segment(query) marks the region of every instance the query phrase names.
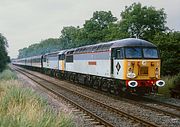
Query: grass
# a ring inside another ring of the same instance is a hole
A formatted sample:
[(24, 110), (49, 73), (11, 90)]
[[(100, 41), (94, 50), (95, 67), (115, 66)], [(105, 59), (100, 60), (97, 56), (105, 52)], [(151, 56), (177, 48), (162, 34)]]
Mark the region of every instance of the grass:
[(5, 70), (1, 75), (0, 73), (0, 127), (75, 127), (74, 123), (73, 123), (70, 115), (66, 115), (61, 112), (58, 113), (53, 111), (51, 107), (48, 106), (47, 100), (46, 100), (34, 93), (31, 89), (23, 88), (21, 82), (18, 81), (17, 78), (16, 74), (9, 70)]
[(1, 73), (0, 74), (0, 80), (6, 80), (17, 79), (17, 77), (15, 73), (8, 69), (6, 70), (5, 70)]
[(164, 95), (165, 96), (170, 97), (170, 90), (168, 89), (176, 87), (174, 86), (179, 84), (177, 84), (180, 78), (180, 72), (178, 75), (172, 76), (166, 76), (162, 77), (162, 80), (166, 81), (164, 82), (166, 83), (164, 87), (160, 88), (159, 89), (159, 93)]

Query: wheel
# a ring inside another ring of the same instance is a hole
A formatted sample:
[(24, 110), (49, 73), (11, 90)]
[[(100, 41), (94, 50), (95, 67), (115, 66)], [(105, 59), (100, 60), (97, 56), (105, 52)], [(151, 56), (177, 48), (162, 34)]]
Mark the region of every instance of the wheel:
[(98, 89), (100, 88), (101, 83), (99, 78), (95, 78), (93, 84), (93, 88)]
[(101, 89), (102, 91), (106, 91), (107, 93), (108, 89), (109, 81), (105, 79), (104, 78), (102, 82)]

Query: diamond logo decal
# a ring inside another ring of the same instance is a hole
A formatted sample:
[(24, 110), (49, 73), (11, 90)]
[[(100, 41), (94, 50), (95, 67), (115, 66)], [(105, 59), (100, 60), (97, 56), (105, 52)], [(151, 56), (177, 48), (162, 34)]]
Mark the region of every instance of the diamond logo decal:
[(119, 72), (119, 71), (121, 67), (119, 63), (119, 61), (116, 66), (117, 71)]

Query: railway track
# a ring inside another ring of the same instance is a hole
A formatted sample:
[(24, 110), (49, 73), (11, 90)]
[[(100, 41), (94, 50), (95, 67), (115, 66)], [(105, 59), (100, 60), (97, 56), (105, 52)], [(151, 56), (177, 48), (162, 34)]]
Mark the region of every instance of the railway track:
[[(98, 92), (104, 95), (107, 95), (115, 99), (116, 100), (118, 100), (126, 102), (140, 106), (144, 108), (152, 110), (172, 117), (176, 117), (180, 118), (180, 107), (176, 105), (170, 104), (163, 102), (162, 102), (152, 99), (144, 97), (128, 95), (129, 96), (123, 97), (124, 98), (114, 95), (105, 93), (102, 91), (97, 90), (92, 88), (87, 87), (83, 85), (81, 87), (88, 89), (92, 90), (90, 91)], [(173, 109), (175, 111), (170, 111)]]
[[(163, 113), (169, 116), (176, 117), (180, 118), (180, 106), (175, 105), (163, 102), (145, 97), (143, 97), (135, 95), (129, 95), (121, 97), (111, 94), (103, 92), (104, 91), (100, 91), (96, 89), (92, 88), (82, 85), (80, 86), (87, 89), (91, 89), (89, 90), (100, 93), (104, 95), (109, 96), (115, 99), (116, 100), (118, 100), (126, 102), (140, 106), (142, 106), (144, 108), (152, 110), (158, 112)], [(171, 110), (172, 109), (175, 111), (171, 112)]]
[[(149, 109), (157, 112), (162, 113), (168, 116), (170, 116), (175, 118), (177, 118), (175, 117), (180, 118), (180, 110), (179, 106), (177, 106), (161, 102), (151, 99), (143, 97), (136, 97), (136, 99), (132, 98), (134, 99), (130, 98), (132, 99), (126, 99), (127, 102), (141, 106), (147, 109)], [(173, 111), (170, 110), (175, 110)]]
[[(62, 98), (67, 101), (72, 105), (86, 114), (95, 120), (96, 125), (101, 125), (111, 127), (115, 126), (119, 126), (118, 123), (120, 120), (120, 124), (122, 122), (124, 118), (126, 119), (125, 122), (130, 122), (128, 123), (133, 125), (135, 124), (138, 124), (142, 126), (146, 126), (155, 127), (160, 126), (156, 124), (129, 114), (113, 107), (96, 100), (88, 96), (84, 95), (79, 92), (68, 89), (59, 85), (60, 84), (50, 82), (49, 80), (45, 79), (42, 78), (28, 72), (20, 69), (18, 68), (13, 68), (17, 71), (25, 75), (31, 79), (56, 95)], [(99, 114), (95, 111), (92, 111), (92, 109), (89, 109), (87, 105), (92, 106), (98, 110), (104, 111), (105, 115)], [(75, 96), (81, 99), (80, 102), (79, 102), (75, 101), (77, 100), (72, 98), (75, 97)], [(116, 116), (116, 120), (114, 123), (112, 120), (108, 120), (113, 116), (115, 118)], [(63, 93), (62, 95), (59, 91), (60, 89), (65, 91), (64, 95)], [(70, 96), (71, 93), (73, 97), (68, 97), (66, 96)], [(83, 105), (81, 102), (86, 103), (86, 105)], [(64, 96), (68, 93), (70, 94), (68, 95)]]
[(163, 102), (152, 99), (146, 97), (142, 97), (142, 99), (147, 101), (148, 102), (149, 102), (153, 103), (151, 102), (158, 104), (163, 105), (170, 108), (177, 109), (175, 110), (180, 111), (180, 106), (175, 105)]
[[(180, 107), (175, 105), (162, 102), (148, 98), (145, 97), (135, 96), (130, 95), (122, 98), (122, 97), (117, 96), (113, 95), (108, 95), (117, 100), (125, 101), (126, 102), (140, 106), (142, 106), (144, 108), (152, 110), (158, 112), (163, 113), (167, 115), (172, 117), (176, 117), (180, 118)], [(101, 92), (102, 94), (107, 95), (106, 93), (102, 92)], [(171, 112), (172, 108), (175, 111)], [(96, 92), (98, 91), (96, 90), (95, 90)]]
[[(92, 119), (93, 119), (93, 123), (96, 123), (96, 125), (103, 125), (109, 127), (113, 127), (113, 125), (105, 121), (101, 118), (95, 114), (88, 110), (83, 107), (77, 103), (71, 100), (65, 96), (61, 94), (55, 90), (47, 86), (49, 86), (49, 80), (47, 83), (47, 80), (45, 80), (34, 75), (27, 72), (22, 71), (24, 70), (12, 68), (16, 71), (26, 76), (30, 79), (35, 82), (39, 85), (52, 93), (57, 96), (61, 98), (65, 101), (72, 105), (74, 108), (79, 109), (78, 111), (79, 113), (79, 110), (86, 114), (88, 116)], [(55, 84), (50, 84), (53, 85)]]
[[(167, 107), (173, 109), (178, 110), (176, 111), (180, 112), (180, 106), (170, 104), (163, 102), (152, 99), (145, 97), (140, 97), (147, 102), (152, 103), (153, 103)], [(180, 114), (178, 114), (174, 116), (180, 117)]]

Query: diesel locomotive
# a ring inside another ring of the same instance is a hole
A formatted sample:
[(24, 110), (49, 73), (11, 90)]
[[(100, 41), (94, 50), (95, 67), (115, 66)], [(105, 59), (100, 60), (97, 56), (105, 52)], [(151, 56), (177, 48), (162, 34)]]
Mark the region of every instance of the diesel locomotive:
[(141, 39), (129, 38), (126, 39), (118, 40), (109, 42), (79, 47), (77, 48), (64, 50), (26, 58), (13, 60), (12, 63), (29, 69), (39, 71), (62, 79), (66, 79), (75, 82), (91, 86), (91, 87), (112, 93), (118, 94), (122, 92), (142, 94), (142, 95), (150, 93), (156, 93), (159, 87), (163, 87), (166, 83), (160, 79), (160, 68), (161, 66), (159, 52), (155, 45), (147, 41)]

